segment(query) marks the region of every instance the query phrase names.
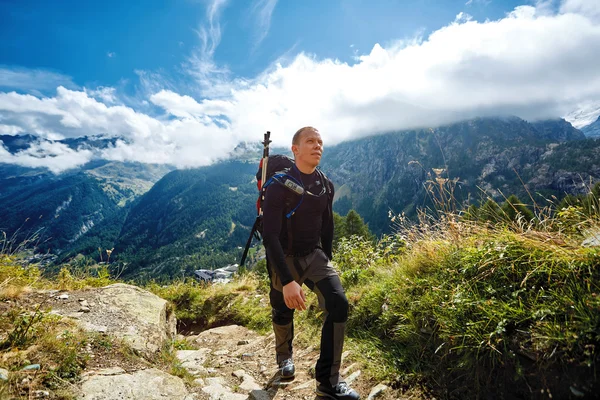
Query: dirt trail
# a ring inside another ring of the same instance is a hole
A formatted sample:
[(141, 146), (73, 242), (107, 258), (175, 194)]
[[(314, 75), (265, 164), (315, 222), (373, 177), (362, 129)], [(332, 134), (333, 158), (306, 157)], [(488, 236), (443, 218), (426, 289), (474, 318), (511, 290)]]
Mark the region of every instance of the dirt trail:
[[(285, 381), (280, 378), (274, 358), (274, 334), (262, 336), (243, 327), (232, 325), (205, 331), (198, 335), (186, 337), (187, 341), (199, 350), (180, 351), (178, 355), (184, 367), (200, 378), (195, 381), (198, 385), (192, 392), (197, 393), (199, 399), (319, 399), (315, 394), (314, 366), (320, 353), (312, 347), (295, 349), (296, 376), (293, 380)], [(362, 399), (375, 398), (384, 400), (393, 399), (422, 399), (416, 394), (403, 394), (383, 385), (366, 381), (357, 364), (342, 361), (342, 374), (347, 382), (360, 393)], [(346, 359), (350, 353), (345, 352)]]

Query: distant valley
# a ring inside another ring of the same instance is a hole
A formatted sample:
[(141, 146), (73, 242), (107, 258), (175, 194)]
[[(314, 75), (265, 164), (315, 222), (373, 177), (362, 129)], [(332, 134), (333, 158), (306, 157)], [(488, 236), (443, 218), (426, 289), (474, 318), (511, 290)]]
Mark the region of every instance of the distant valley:
[[(144, 280), (190, 275), (194, 269), (223, 267), (238, 260), (255, 217), (256, 186), (255, 175), (260, 152), (259, 143), (246, 143), (233, 150), (231, 158), (207, 167), (176, 171), (173, 166), (118, 162), (98, 159), (78, 168), (56, 175), (43, 168), (32, 168), (0, 163), (0, 228), (17, 241), (38, 233), (38, 251), (57, 255), (56, 261), (72, 260), (79, 254), (99, 260), (101, 254), (106, 262), (106, 249), (112, 249), (110, 261), (121, 266), (123, 276)], [(552, 196), (560, 198), (567, 194), (585, 193), (592, 184), (600, 180), (600, 140), (594, 139), (597, 122), (579, 131), (562, 119), (531, 123), (515, 117), (501, 118), (479, 118), (438, 128), (391, 132), (326, 147), (321, 166), (336, 186), (334, 210), (344, 215), (351, 209), (357, 210), (376, 234), (391, 232), (389, 212), (402, 213), (413, 218), (419, 208), (434, 206), (425, 187), (437, 177), (456, 181), (454, 196), (458, 205), (468, 205), (490, 198), (500, 201), (514, 193), (526, 203), (543, 203)], [(0, 136), (5, 148), (14, 155), (39, 139), (33, 135), (21, 136)], [(111, 146), (114, 139), (94, 138), (69, 139), (65, 143), (75, 149), (85, 146), (92, 148)]]

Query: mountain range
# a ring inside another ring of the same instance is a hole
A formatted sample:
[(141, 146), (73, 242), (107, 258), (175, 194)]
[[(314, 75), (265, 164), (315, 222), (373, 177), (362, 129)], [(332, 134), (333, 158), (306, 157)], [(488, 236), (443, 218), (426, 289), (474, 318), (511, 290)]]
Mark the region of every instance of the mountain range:
[(589, 125), (582, 128), (581, 131), (588, 137), (593, 137), (597, 138), (600, 137), (600, 116), (596, 121)]
[[(120, 264), (124, 276), (144, 280), (185, 275), (196, 269), (221, 267), (238, 260), (255, 217), (256, 185), (255, 175), (261, 150), (259, 143), (242, 143), (232, 151), (232, 158), (206, 167), (177, 171), (173, 166), (94, 160), (81, 167), (57, 175), (40, 168), (32, 168), (0, 163), (0, 228), (17, 242), (37, 232), (38, 251), (56, 254), (56, 263), (70, 260), (79, 254), (106, 261), (112, 248), (110, 261)], [(441, 182), (454, 182), (453, 199), (459, 207), (491, 198), (500, 201), (512, 193), (528, 204), (545, 204), (553, 196), (586, 193), (600, 178), (600, 141), (592, 138), (599, 121), (579, 131), (562, 119), (531, 123), (515, 117), (479, 118), (437, 128), (390, 132), (326, 147), (321, 167), (335, 184), (334, 210), (343, 215), (353, 208), (358, 211), (375, 234), (391, 232), (389, 213), (403, 213), (409, 218), (415, 216), (420, 207), (434, 207), (430, 187)], [(8, 152), (16, 154), (41, 139), (34, 135), (6, 136), (0, 138)], [(71, 148), (101, 148), (114, 144), (114, 138), (85, 137), (61, 141)], [(288, 151), (273, 148), (271, 153)]]

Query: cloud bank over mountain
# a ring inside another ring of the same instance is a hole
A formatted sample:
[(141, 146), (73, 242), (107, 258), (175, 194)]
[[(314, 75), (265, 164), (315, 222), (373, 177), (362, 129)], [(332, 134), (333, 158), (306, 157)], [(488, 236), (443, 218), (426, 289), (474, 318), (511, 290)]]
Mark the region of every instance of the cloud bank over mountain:
[[(122, 137), (115, 145), (95, 155), (86, 150), (70, 153), (68, 149), (41, 145), (22, 154), (12, 155), (0, 148), (0, 161), (29, 166), (46, 166), (55, 172), (74, 167), (93, 157), (153, 163), (167, 163), (182, 167), (205, 166), (226, 155), (239, 141), (258, 141), (265, 130), (273, 131), (274, 145), (287, 145), (300, 126), (313, 125), (320, 129), (327, 145), (378, 132), (440, 125), (479, 116), (514, 115), (530, 120), (566, 116), (579, 107), (600, 100), (600, 4), (595, 0), (565, 0), (556, 11), (548, 3), (538, 2), (536, 6), (519, 6), (502, 19), (479, 22), (463, 12), (450, 23), (425, 37), (400, 40), (384, 46), (375, 44), (369, 54), (359, 55), (353, 65), (332, 59), (320, 59), (302, 52), (287, 62), (277, 62), (254, 78), (227, 77), (208, 57), (202, 61), (211, 67), (189, 75), (209, 87), (213, 73), (218, 74), (217, 91), (207, 90), (205, 98), (195, 98), (177, 93), (173, 88), (154, 85), (152, 93), (140, 103), (146, 107), (138, 108), (125, 101), (114, 88), (69, 88), (59, 85), (53, 97), (9, 91), (0, 93), (0, 134), (35, 133), (52, 139), (97, 134)], [(0, 83), (3, 75), (10, 69), (0, 69)], [(218, 20), (209, 19), (214, 29)]]

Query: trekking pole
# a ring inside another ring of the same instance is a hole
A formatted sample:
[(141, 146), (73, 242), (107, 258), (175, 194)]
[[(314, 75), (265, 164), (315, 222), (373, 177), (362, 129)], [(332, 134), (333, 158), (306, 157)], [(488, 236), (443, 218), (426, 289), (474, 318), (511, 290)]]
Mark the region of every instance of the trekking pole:
[(262, 208), (262, 200), (264, 200), (264, 197), (262, 188), (265, 182), (267, 173), (267, 168), (269, 153), (269, 146), (271, 142), (270, 137), (270, 131), (268, 131), (264, 134), (263, 149), (263, 156), (261, 162), (262, 173), (261, 177), (260, 190), (260, 197), (258, 214), (252, 228), (248, 239), (240, 262), (240, 266), (243, 266), (247, 257), (248, 252), (251, 245), (253, 236), (255, 236), (263, 213)]
[[(261, 184), (261, 199), (264, 200), (264, 192), (262, 191), (262, 187), (265, 183), (267, 172), (269, 152), (269, 146), (271, 142), (270, 137), (270, 131), (268, 131), (264, 134), (263, 149), (262, 169)], [(262, 200), (260, 203), (259, 215), (263, 216), (262, 215)]]

